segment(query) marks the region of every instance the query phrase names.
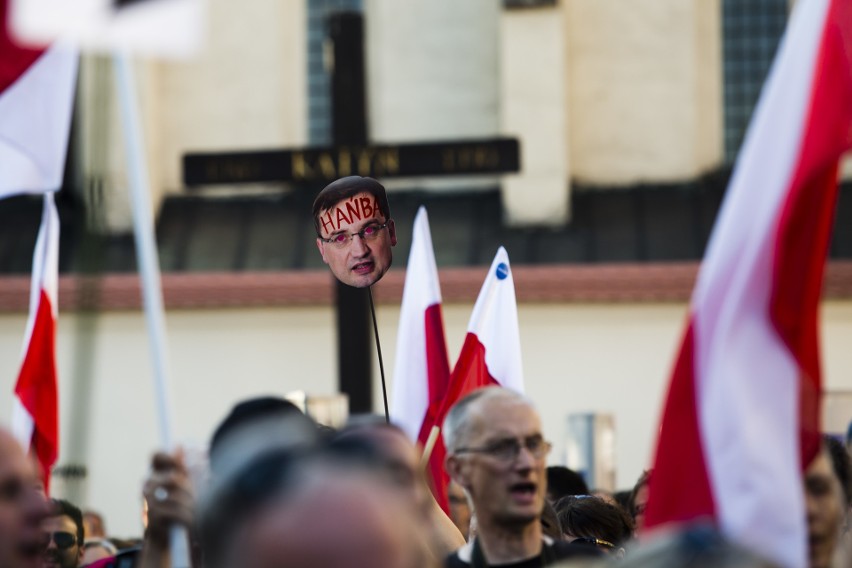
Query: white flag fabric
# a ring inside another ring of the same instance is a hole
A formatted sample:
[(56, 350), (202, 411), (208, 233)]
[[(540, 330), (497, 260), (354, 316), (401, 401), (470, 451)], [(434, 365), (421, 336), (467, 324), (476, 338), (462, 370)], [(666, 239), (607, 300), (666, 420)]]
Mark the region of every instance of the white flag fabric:
[(394, 422), (404, 429), (412, 440), (424, 443), (429, 433), (428, 429), (424, 432), (424, 421), (431, 403), (444, 398), (449, 380), (449, 366), (441, 306), (441, 292), (426, 208), (421, 206), (415, 218), (400, 315), (394, 371), (391, 416)]
[(46, 49), (34, 49), (18, 45), (10, 36), (5, 25), (7, 11), (6, 0), (0, 0), (0, 198), (21, 193), (38, 193), (58, 190), (62, 184), (73, 105), (77, 66), (77, 51), (62, 43), (55, 44)]
[[(500, 247), (493, 261), (476, 302), (468, 327), (466, 339), (452, 375), (451, 383), (455, 385), (457, 381), (475, 387), (496, 384), (523, 393), (524, 386), (520, 341), (514, 281), (506, 248)], [(473, 388), (463, 388), (467, 392)]]
[(819, 450), (821, 387), (818, 338), (819, 301), (837, 194), (837, 171), (840, 157), (852, 147), (852, 0), (798, 0), (745, 139), (693, 293), (690, 318), (672, 377), (662, 420), (646, 513), (646, 527), (702, 518), (714, 519), (725, 535), (784, 567), (806, 567), (808, 547), (802, 471)]

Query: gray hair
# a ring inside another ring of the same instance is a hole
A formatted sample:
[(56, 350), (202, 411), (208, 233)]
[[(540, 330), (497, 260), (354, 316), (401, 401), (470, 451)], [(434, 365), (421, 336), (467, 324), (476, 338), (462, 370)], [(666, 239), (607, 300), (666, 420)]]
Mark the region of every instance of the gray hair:
[(447, 452), (451, 454), (458, 450), (469, 437), (471, 428), (470, 411), (475, 402), (499, 398), (514, 400), (534, 407), (530, 399), (523, 395), (507, 388), (496, 386), (490, 386), (478, 389), (459, 400), (449, 411), (443, 423), (442, 435)]

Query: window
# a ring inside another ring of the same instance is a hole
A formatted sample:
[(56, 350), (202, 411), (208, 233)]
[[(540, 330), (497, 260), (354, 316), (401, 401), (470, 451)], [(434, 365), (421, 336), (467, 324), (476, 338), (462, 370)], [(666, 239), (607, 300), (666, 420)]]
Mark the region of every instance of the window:
[(723, 38), (725, 157), (728, 163), (732, 163), (737, 155), (762, 86), (770, 67), (788, 18), (788, 0), (723, 0)]

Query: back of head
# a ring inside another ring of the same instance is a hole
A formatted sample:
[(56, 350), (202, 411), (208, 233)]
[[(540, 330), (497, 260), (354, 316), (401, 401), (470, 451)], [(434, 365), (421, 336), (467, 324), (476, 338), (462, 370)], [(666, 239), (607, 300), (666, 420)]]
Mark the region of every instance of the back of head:
[(633, 525), (631, 518), (619, 507), (611, 504), (597, 497), (586, 495), (582, 496), (570, 496), (560, 499), (554, 506), (564, 534), (569, 538), (594, 538), (606, 541), (617, 547), (621, 547), (632, 537)]
[(548, 498), (551, 502), (555, 502), (564, 497), (572, 495), (586, 495), (590, 494), (587, 484), (580, 474), (564, 466), (551, 466), (547, 468), (547, 480)]
[(249, 519), (239, 532), (235, 546), (230, 552), (225, 566), (245, 568), (372, 567), (400, 568), (423, 565), (425, 550), (420, 544), (409, 508), (375, 479), (356, 470), (342, 470), (318, 464), (303, 480), (298, 489), (282, 499), (271, 499)]
[(309, 445), (315, 443), (318, 437), (318, 431), (315, 423), (290, 402), (279, 397), (257, 397), (238, 402), (216, 429), (211, 439), (209, 451), (211, 472), (215, 475), (221, 475), (240, 467), (244, 463), (266, 450), (271, 450), (283, 447)]
[(687, 566), (691, 568), (775, 568), (774, 564), (725, 539), (717, 529), (710, 524), (698, 524), (680, 526), (674, 530), (654, 533), (647, 539), (643, 539), (638, 547), (632, 549), (619, 564), (623, 568), (681, 568)]

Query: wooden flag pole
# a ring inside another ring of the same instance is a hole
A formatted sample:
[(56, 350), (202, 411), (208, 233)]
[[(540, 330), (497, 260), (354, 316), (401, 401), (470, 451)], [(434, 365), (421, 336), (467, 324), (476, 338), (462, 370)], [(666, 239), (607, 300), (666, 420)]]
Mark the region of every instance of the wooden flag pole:
[(423, 471), (427, 468), (432, 453), (440, 432), (440, 427), (436, 425), (431, 428), (431, 429), (422, 453), (420, 462), (420, 466)]

